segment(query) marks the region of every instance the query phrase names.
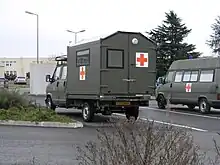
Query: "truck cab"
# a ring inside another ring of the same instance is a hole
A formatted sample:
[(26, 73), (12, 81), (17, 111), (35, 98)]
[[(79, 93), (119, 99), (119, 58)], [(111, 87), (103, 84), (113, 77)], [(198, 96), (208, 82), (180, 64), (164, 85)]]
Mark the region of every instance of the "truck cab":
[(49, 82), (46, 89), (46, 97), (45, 102), (47, 107), (54, 110), (57, 106), (61, 107), (65, 107), (66, 105), (66, 96), (65, 98), (66, 93), (67, 67), (67, 57), (65, 56), (59, 56), (61, 57), (56, 57), (57, 64), (53, 74), (52, 75), (46, 75), (46, 82)]

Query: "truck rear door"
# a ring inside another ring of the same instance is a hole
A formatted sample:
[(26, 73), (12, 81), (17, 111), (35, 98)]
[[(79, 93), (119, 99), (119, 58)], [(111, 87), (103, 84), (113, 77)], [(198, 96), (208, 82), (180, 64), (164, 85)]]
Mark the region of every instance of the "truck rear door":
[(127, 64), (128, 62), (128, 58), (126, 49), (114, 47), (115, 48), (103, 48), (102, 51), (105, 56), (103, 56), (105, 62), (104, 63), (106, 69), (102, 69), (101, 72), (101, 90), (103, 94), (114, 95), (127, 95), (128, 91), (128, 82), (126, 81), (128, 78), (128, 68)]
[[(144, 37), (142, 36), (138, 36), (134, 34), (130, 34), (129, 37), (129, 50), (128, 54), (129, 58), (128, 70), (129, 80), (128, 87), (129, 85), (129, 93), (134, 94), (153, 94), (154, 92), (156, 77), (156, 54), (154, 45)], [(134, 45), (131, 41), (136, 38), (138, 40), (138, 44)]]

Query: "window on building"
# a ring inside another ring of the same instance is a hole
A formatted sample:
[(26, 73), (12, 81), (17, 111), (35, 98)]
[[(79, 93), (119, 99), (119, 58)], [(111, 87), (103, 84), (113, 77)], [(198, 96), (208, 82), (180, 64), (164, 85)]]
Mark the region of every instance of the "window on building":
[(196, 82), (198, 78), (198, 73), (200, 72), (196, 71), (192, 71), (191, 74), (190, 81), (192, 82)]
[(67, 76), (67, 66), (64, 66), (62, 70), (62, 74), (61, 79), (64, 79), (65, 80)]
[(182, 77), (183, 73), (182, 75), (183, 71), (177, 71), (176, 73), (174, 82), (181, 82), (182, 78)]
[(198, 81), (203, 82), (213, 82), (214, 74), (214, 70), (203, 70), (202, 72), (201, 70), (200, 76), (200, 80)]
[(183, 82), (189, 82), (190, 81), (191, 71), (185, 71), (184, 74), (183, 78)]
[(107, 52), (107, 68), (123, 68), (124, 66), (124, 52), (125, 51), (121, 50), (108, 49)]
[(6, 66), (9, 66), (9, 63), (6, 63)]
[(169, 71), (165, 79), (165, 83), (169, 83), (173, 81), (173, 76), (174, 72), (173, 71)]
[(76, 61), (76, 66), (79, 66), (77, 67), (82, 66), (88, 66), (90, 62), (90, 50), (88, 49), (84, 50), (78, 51), (76, 53), (77, 58)]

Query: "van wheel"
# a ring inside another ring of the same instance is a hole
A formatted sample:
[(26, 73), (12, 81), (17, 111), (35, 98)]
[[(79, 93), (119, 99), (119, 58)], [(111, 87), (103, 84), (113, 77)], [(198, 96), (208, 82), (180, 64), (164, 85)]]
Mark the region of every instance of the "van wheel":
[(56, 105), (54, 105), (54, 104), (51, 97), (49, 96), (48, 95), (45, 101), (46, 105), (46, 107), (49, 109), (55, 110), (56, 109)]
[(94, 116), (94, 111), (93, 106), (92, 106), (87, 103), (85, 103), (83, 107), (82, 112), (83, 119), (85, 122), (89, 122), (93, 120)]
[(136, 121), (139, 115), (139, 107), (138, 106), (136, 107), (131, 107), (126, 109), (125, 114), (127, 119), (130, 120), (131, 120), (133, 117)]
[(201, 113), (206, 114), (204, 113), (209, 113), (211, 108), (207, 100), (208, 99), (203, 98), (199, 100), (199, 109)]
[(196, 107), (194, 105), (187, 105), (190, 110), (192, 110)]
[(161, 109), (165, 109), (166, 105), (166, 101), (163, 95), (159, 95), (157, 99), (157, 104), (160, 110)]

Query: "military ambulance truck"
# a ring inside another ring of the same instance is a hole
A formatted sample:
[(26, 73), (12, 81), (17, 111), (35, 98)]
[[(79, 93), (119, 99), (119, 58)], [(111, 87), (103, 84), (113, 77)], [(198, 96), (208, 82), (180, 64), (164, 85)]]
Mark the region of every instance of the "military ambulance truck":
[(52, 76), (47, 75), (45, 80), (49, 83), (46, 90), (46, 97), (45, 101), (47, 106), (53, 110), (57, 107), (74, 108), (81, 110), (84, 121), (92, 121), (94, 114), (99, 113), (106, 115), (110, 115), (113, 113), (125, 113), (128, 120), (131, 117), (138, 118), (140, 105), (149, 105), (150, 96), (154, 93), (156, 76), (156, 44), (141, 33), (126, 32), (118, 31), (118, 32), (103, 38), (78, 44), (67, 48), (67, 56), (59, 57), (56, 58), (57, 64), (56, 68)]
[(174, 61), (171, 65), (164, 80), (163, 85), (158, 86), (156, 90), (156, 98), (159, 108), (165, 109), (168, 101), (172, 104), (180, 104), (188, 106), (189, 109), (193, 109), (198, 106), (201, 113), (209, 113), (212, 107), (220, 110), (220, 58), (218, 57), (212, 58), (214, 57), (204, 58), (190, 59), (180, 60)]

